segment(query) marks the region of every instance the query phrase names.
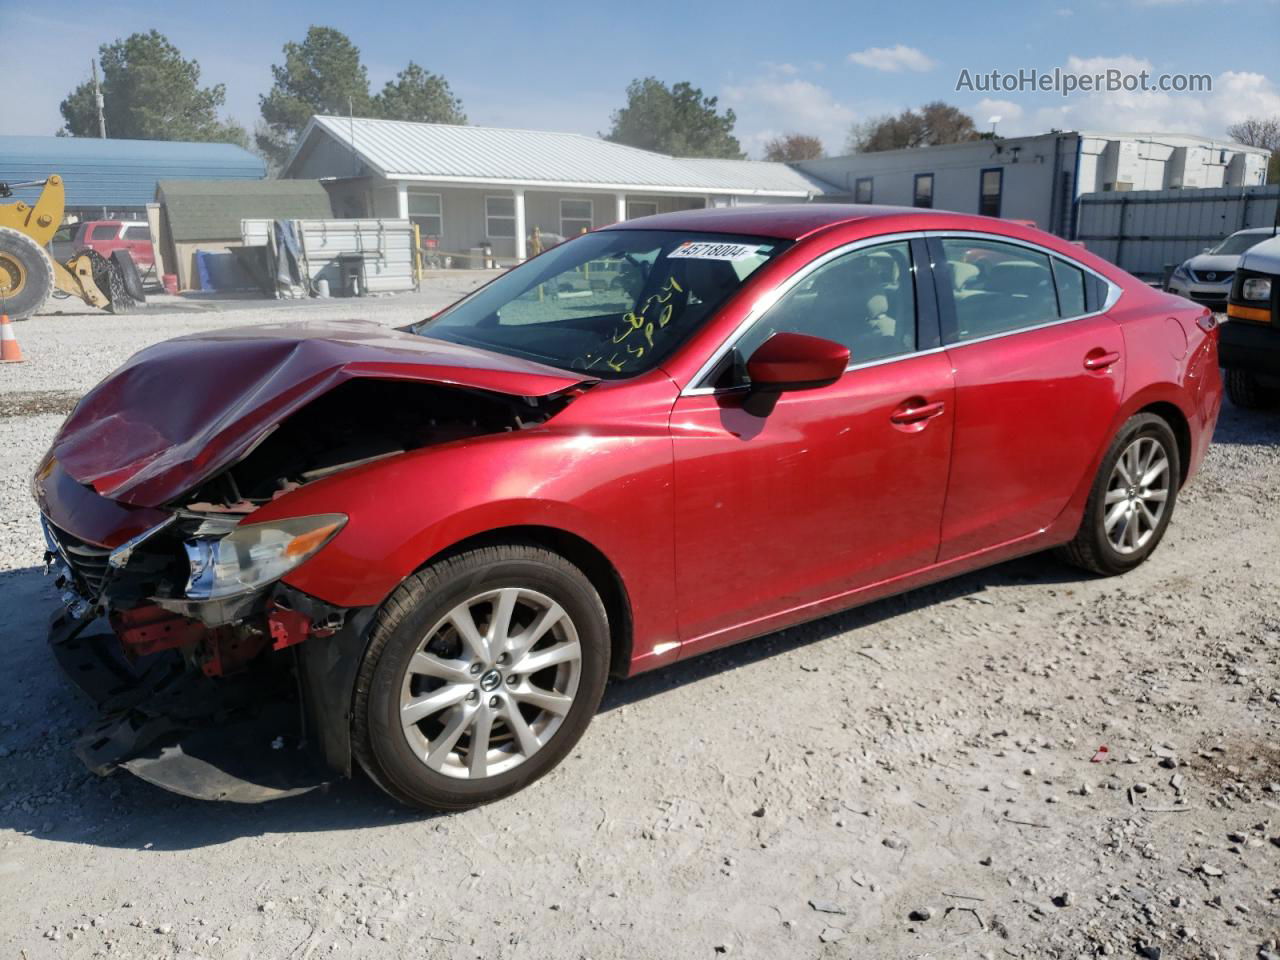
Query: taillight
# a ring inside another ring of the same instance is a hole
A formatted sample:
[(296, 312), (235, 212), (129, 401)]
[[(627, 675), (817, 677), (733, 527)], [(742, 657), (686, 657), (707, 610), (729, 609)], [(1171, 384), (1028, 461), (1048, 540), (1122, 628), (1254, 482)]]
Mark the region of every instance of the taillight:
[(1206, 333), (1212, 332), (1218, 325), (1215, 315), (1207, 311), (1196, 319), (1197, 326)]

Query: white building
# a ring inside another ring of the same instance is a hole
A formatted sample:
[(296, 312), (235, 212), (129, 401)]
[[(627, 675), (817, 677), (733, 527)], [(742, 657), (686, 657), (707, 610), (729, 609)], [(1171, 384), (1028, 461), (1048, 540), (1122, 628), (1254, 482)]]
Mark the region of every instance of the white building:
[(797, 169), (838, 187), (843, 199), (851, 202), (930, 207), (1023, 220), (1062, 236), (1073, 236), (1076, 198), (1092, 192), (1253, 186), (1265, 183), (1269, 151), (1222, 140), (1180, 134), (1061, 132), (1028, 137), (987, 139), (943, 146), (856, 154), (799, 163)]
[(534, 227), (542, 234), (565, 237), (622, 220), (681, 209), (750, 203), (806, 201), (842, 191), (815, 176), (778, 162), (677, 158), (577, 134), (321, 116), (311, 119), (280, 176), (322, 179), (330, 192), (335, 213), (342, 217), (410, 218), (443, 252), (465, 257), (487, 244), (498, 260), (524, 259)]

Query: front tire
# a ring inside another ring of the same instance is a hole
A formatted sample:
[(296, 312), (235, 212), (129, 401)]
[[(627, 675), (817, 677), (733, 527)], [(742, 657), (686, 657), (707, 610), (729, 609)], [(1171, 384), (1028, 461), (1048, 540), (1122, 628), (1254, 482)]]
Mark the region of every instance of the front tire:
[(562, 556), (530, 543), (470, 549), (435, 563), (407, 579), (379, 610), (356, 684), (353, 739), (356, 757), (373, 780), (396, 800), (413, 807), (456, 810), (491, 802), (520, 790), (552, 769), (575, 746), (597, 709), (608, 676), (610, 648), (608, 620), (601, 599), (586, 576)]
[(1074, 539), (1060, 550), (1063, 558), (1072, 564), (1102, 575), (1117, 575), (1133, 569), (1146, 560), (1156, 548), (1165, 533), (1175, 505), (1181, 474), (1180, 451), (1169, 423), (1155, 414), (1137, 414), (1123, 425), (1104, 455), (1089, 495), (1081, 525)]
[(54, 272), (49, 256), (31, 237), (14, 229), (0, 226), (0, 300), (6, 313), (16, 320), (29, 318), (41, 309), (54, 289)]

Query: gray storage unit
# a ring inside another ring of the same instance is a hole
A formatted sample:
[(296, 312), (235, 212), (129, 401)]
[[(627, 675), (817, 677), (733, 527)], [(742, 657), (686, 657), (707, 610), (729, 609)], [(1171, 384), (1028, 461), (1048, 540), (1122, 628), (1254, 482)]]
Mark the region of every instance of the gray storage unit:
[[(403, 219), (325, 219), (294, 221), (301, 244), (304, 267), (312, 284), (321, 279), (326, 280), (333, 296), (345, 295), (348, 288), (346, 280), (354, 274), (363, 276), (364, 293), (390, 293), (416, 289), (416, 279), (412, 223)], [(241, 221), (241, 233), (245, 246), (269, 245), (272, 237), (272, 220), (246, 219)], [(356, 263), (362, 268), (357, 271), (353, 267)]]

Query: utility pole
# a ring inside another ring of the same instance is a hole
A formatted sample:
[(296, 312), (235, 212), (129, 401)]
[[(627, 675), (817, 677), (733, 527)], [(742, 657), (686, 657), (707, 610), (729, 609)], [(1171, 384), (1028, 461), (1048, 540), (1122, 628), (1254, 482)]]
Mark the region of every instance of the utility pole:
[(91, 65), (95, 102), (97, 114), (99, 131), (99, 138), (106, 139), (106, 130), (104, 110), (104, 99), (99, 87), (96, 64), (96, 60), (91, 59)]
[(355, 134), (353, 104), (353, 99), (350, 95), (348, 98), (349, 118), (349, 136), (351, 149), (352, 165), (352, 173), (353, 177), (359, 175), (359, 162), (355, 148)]

